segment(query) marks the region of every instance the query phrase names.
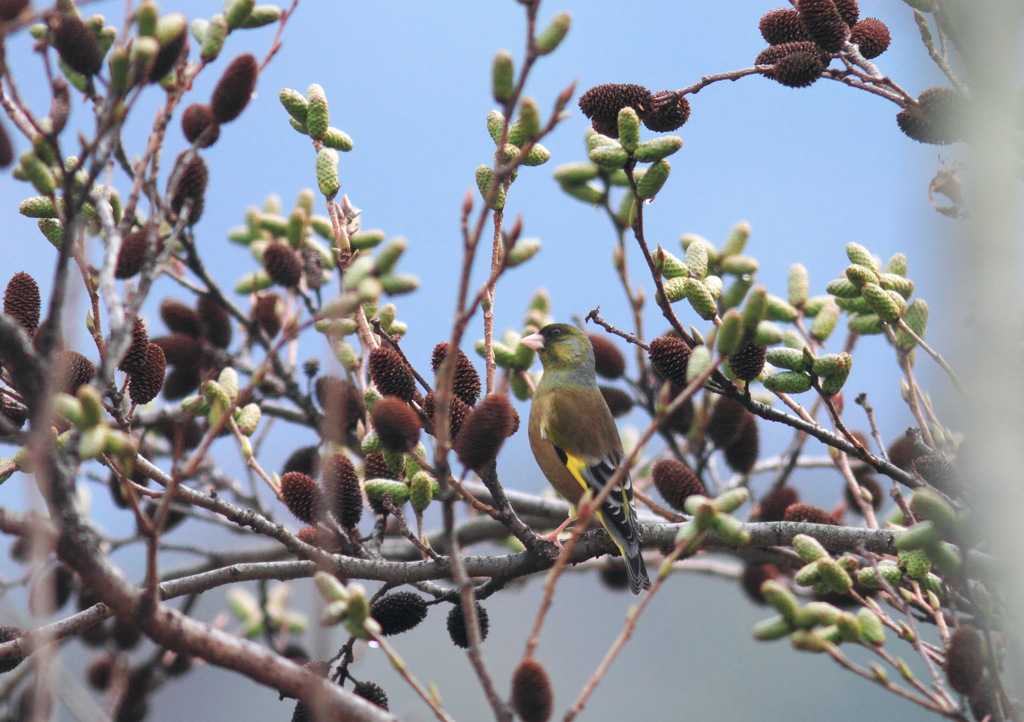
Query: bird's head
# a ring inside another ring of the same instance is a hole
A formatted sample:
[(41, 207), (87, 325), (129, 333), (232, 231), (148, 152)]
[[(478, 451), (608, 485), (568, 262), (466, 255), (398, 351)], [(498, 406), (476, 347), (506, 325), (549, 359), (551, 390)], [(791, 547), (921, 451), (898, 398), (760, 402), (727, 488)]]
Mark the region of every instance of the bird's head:
[(522, 338), (521, 343), (537, 351), (545, 370), (553, 370), (573, 368), (593, 369), (595, 361), (591, 342), (585, 333), (575, 326), (568, 324), (557, 323), (547, 325), (538, 332)]

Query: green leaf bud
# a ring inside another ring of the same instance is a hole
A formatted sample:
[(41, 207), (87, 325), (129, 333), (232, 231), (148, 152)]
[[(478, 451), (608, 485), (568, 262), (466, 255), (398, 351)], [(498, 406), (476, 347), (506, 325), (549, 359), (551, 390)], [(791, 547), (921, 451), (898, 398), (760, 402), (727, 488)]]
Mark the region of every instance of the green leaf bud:
[[(54, 397), (54, 410), (56, 414), (70, 422), (73, 425), (81, 427), (94, 425), (99, 422), (99, 419), (93, 420), (87, 423), (86, 417), (82, 402), (77, 398), (68, 394), (62, 393), (57, 393)], [(91, 388), (86, 385), (81, 388)]]
[(739, 255), (723, 256), (721, 263), (722, 272), (732, 275), (738, 276), (751, 275), (757, 272), (760, 263), (754, 258), (750, 256)]
[(308, 132), (305, 126), (294, 119), (290, 117), (289, 119), (289, 123), (294, 130), (299, 133), (303, 135), (308, 135)]
[(791, 542), (793, 547), (805, 562), (815, 562), (827, 556), (828, 553), (818, 540), (808, 535), (802, 534), (796, 534)]
[(504, 130), (505, 121), (505, 117), (499, 110), (491, 110), (486, 117), (486, 124), (489, 134), (496, 145), (501, 142), (501, 138)]
[(827, 340), (837, 325), (841, 310), (833, 299), (823, 305), (815, 317), (811, 327), (810, 333), (813, 338), (820, 341)]
[(730, 309), (722, 318), (722, 323), (718, 328), (716, 344), (720, 355), (729, 356), (738, 351), (743, 341), (744, 333), (742, 313), (736, 309)]
[(389, 470), (398, 476), (403, 477), (405, 473), (405, 453), (390, 449), (385, 446), (381, 452), (383, 458)]
[(850, 279), (845, 277), (832, 280), (826, 286), (826, 291), (831, 295), (844, 298), (854, 298), (859, 297), (860, 293), (859, 287), (853, 284)]
[[(477, 185), (482, 197), (486, 200), (491, 192), (494, 181), (494, 171), (489, 167), (482, 164), (476, 170), (476, 179)], [(504, 207), (505, 194), (504, 189), (499, 186), (494, 194), (489, 206), (493, 210), (500, 210)]]
[(255, 6), (255, 0), (225, 0), (224, 7), (224, 12), (229, 29), (235, 29), (241, 27), (252, 11)]
[(614, 169), (624, 167), (629, 160), (629, 155), (621, 146), (616, 143), (616, 145), (605, 145), (597, 146), (589, 152), (589, 157), (592, 162), (605, 169)]
[(848, 319), (847, 326), (849, 330), (860, 335), (872, 335), (884, 333), (884, 326), (879, 317), (875, 314), (857, 314), (852, 316)]
[(717, 314), (717, 306), (715, 300), (709, 290), (698, 280), (691, 278), (683, 279), (686, 298), (696, 313), (706, 320), (713, 319)]
[(159, 10), (157, 4), (151, 0), (146, 0), (140, 3), (135, 12), (135, 19), (138, 30), (138, 35), (143, 36), (154, 36), (156, 32), (156, 28), (159, 15)]
[(513, 97), (514, 89), (514, 73), (513, 58), (508, 50), (503, 49), (496, 52), (492, 65), (492, 91), (495, 101), (503, 104), (507, 102)]
[(913, 281), (897, 274), (884, 273), (879, 276), (879, 285), (886, 290), (892, 290), (898, 292), (904, 299), (908, 299), (913, 293), (914, 285)]
[(328, 103), (324, 89), (318, 84), (313, 83), (308, 87), (305, 96), (307, 103), (307, 113), (304, 125), (311, 138), (322, 141), (325, 137), (330, 126), (330, 117)]
[(234, 287), (235, 292), (239, 294), (249, 294), (268, 289), (274, 285), (274, 282), (263, 268), (262, 269), (246, 274), (237, 281)]
[(852, 242), (847, 244), (845, 251), (851, 263), (867, 267), (873, 269), (878, 270), (878, 266), (874, 258), (868, 250), (863, 245)]
[(775, 322), (763, 321), (758, 324), (751, 342), (754, 345), (767, 347), (781, 342), (784, 336), (782, 329)]
[(927, 488), (917, 489), (910, 501), (910, 508), (916, 516), (932, 522), (941, 530), (952, 530), (956, 517), (956, 512), (950, 503), (935, 491)]
[(249, 437), (256, 431), (261, 417), (261, 410), (258, 404), (254, 403), (250, 403), (241, 408), (236, 410), (234, 414), (234, 420), (240, 431), (244, 436)]
[(852, 361), (848, 354), (825, 354), (814, 359), (812, 369), (815, 374), (819, 376), (826, 376), (844, 371)]
[(302, 125), (304, 130), (307, 117), (309, 105), (305, 97), (297, 91), (289, 88), (283, 88), (279, 94), (279, 99), (281, 103), (293, 120)]
[(769, 294), (767, 297), (767, 305), (765, 318), (772, 321), (791, 322), (797, 318), (798, 312), (796, 308), (780, 297)]
[(749, 222), (744, 220), (736, 223), (731, 230), (723, 244), (721, 252), (722, 256), (732, 256), (742, 254), (751, 233), (751, 228)]
[(381, 275), (390, 273), (394, 268), (397, 262), (408, 246), (408, 241), (403, 237), (399, 236), (394, 238), (382, 247), (375, 259), (374, 268), (377, 273)]
[(758, 285), (751, 290), (747, 297), (746, 304), (744, 308), (744, 319), (745, 329), (748, 335), (755, 331), (760, 323), (764, 320), (767, 312), (768, 300), (768, 296), (766, 288), (762, 285)]
[(780, 347), (768, 349), (766, 353), (766, 361), (774, 366), (784, 369), (795, 371), (804, 371), (809, 370), (806, 358), (802, 350), (791, 348)]
[(54, 206), (53, 202), (49, 196), (37, 196), (23, 200), (19, 206), (19, 213), (30, 218), (57, 218), (63, 210), (63, 202), (59, 199), (60, 212)]
[(776, 371), (764, 375), (762, 379), (762, 383), (766, 389), (777, 393), (796, 394), (808, 391), (811, 387), (811, 379), (806, 373), (795, 371)]
[(630, 106), (627, 106), (619, 110), (617, 123), (618, 123), (619, 142), (623, 149), (632, 154), (639, 145), (640, 131), (640, 124), (639, 117), (635, 109)]
[(852, 366), (852, 358), (844, 352), (843, 356), (849, 357), (845, 366), (839, 372), (822, 377), (820, 386), (822, 393), (828, 396), (833, 396), (841, 391), (847, 380)]
[(324, 147), (318, 151), (315, 164), (316, 175), (319, 189), (326, 198), (331, 199), (336, 195), (341, 186), (338, 174), (338, 153), (334, 148)]
[(723, 286), (721, 277), (714, 275), (709, 275), (702, 279), (701, 282), (716, 301), (721, 295)]
[(898, 557), (900, 565), (905, 569), (908, 576), (913, 579), (918, 580), (923, 579), (931, 570), (931, 562), (924, 549), (917, 548), (910, 550), (903, 550), (898, 552)]
[(885, 642), (885, 629), (880, 617), (873, 611), (863, 607), (858, 610), (857, 619), (860, 624), (860, 641), (868, 645), (879, 647), (883, 646)]
[(509, 142), (521, 147), (526, 144), (522, 141), (530, 141), (535, 140), (541, 135), (541, 125), (539, 113), (535, 100), (528, 96), (521, 101), (520, 108), (520, 114), (517, 122), (520, 139), (513, 140), (510, 136)]
[(687, 366), (686, 377), (687, 383), (691, 382), (695, 379), (703, 374), (713, 363), (710, 351), (706, 345), (701, 344), (693, 347)]
[(592, 183), (586, 183), (584, 184), (561, 184), (561, 188), (564, 192), (580, 201), (593, 205), (597, 205), (601, 204), (604, 198), (604, 192)]
[(322, 143), (329, 148), (344, 152), (348, 152), (352, 150), (354, 146), (354, 142), (349, 135), (337, 128), (329, 127), (324, 137)]
[(747, 293), (753, 284), (753, 280), (749, 277), (737, 277), (730, 285), (720, 298), (719, 302), (722, 308), (726, 309), (738, 307), (743, 301)]
[(902, 579), (902, 571), (895, 563), (887, 561), (879, 562), (877, 572), (874, 567), (866, 567), (857, 573), (858, 582), (864, 586), (872, 589), (881, 588), (882, 584), (879, 578), (879, 571), (884, 580), (890, 585), (894, 587), (899, 585)]
[[(904, 323), (922, 339), (924, 339), (929, 315), (929, 307), (923, 299), (917, 299), (909, 305), (903, 317)], [(903, 351), (908, 351), (916, 347), (916, 342), (910, 334), (898, 328), (896, 332), (897, 347)]]
[(857, 264), (852, 264), (846, 268), (845, 273), (847, 280), (855, 287), (859, 289), (866, 283), (877, 283), (880, 279), (879, 274), (875, 272), (873, 268)]
[(529, 260), (540, 251), (542, 245), (540, 240), (535, 238), (519, 239), (508, 253), (506, 259), (507, 267), (515, 267)]
[(708, 254), (705, 244), (695, 243), (689, 246), (686, 250), (685, 259), (685, 264), (696, 278), (700, 279), (704, 278), (708, 270)]
[(925, 547), (924, 551), (934, 568), (941, 574), (948, 577), (957, 574), (962, 563), (962, 559), (954, 546), (948, 543), (943, 542), (926, 548)]
[(683, 145), (682, 139), (676, 136), (660, 136), (656, 138), (639, 144), (633, 152), (633, 157), (638, 161), (644, 163), (653, 163), (669, 156), (680, 150)]
[(52, 171), (39, 157), (35, 152), (27, 150), (19, 156), (19, 165), (26, 179), (30, 181), (39, 193), (46, 196), (51, 195), (56, 189), (57, 181)]
[(255, 5), (243, 23), (241, 27), (246, 29), (250, 29), (262, 27), (278, 21), (281, 17), (282, 13), (280, 8), (274, 5), (266, 4)]
[(885, 273), (906, 277), (908, 269), (906, 256), (901, 253), (897, 253), (890, 258), (884, 269)]
[(416, 512), (423, 512), (429, 505), (433, 497), (433, 478), (427, 471), (420, 471), (412, 475), (410, 483), (410, 501), (413, 508)]
[(780, 639), (789, 635), (792, 629), (784, 617), (780, 615), (769, 619), (760, 621), (754, 625), (753, 632), (754, 638), (760, 641), (774, 641)]
[(865, 283), (861, 288), (861, 293), (871, 306), (875, 313), (882, 322), (891, 322), (895, 321), (900, 317), (901, 311), (899, 304), (890, 294), (874, 283)]
[(414, 274), (403, 273), (401, 274), (387, 274), (379, 279), (381, 289), (385, 293), (391, 296), (406, 294), (417, 290), (420, 286), (420, 279)]
[(78, 450), (79, 457), (84, 460), (94, 458), (104, 451), (107, 442), (107, 438), (111, 430), (105, 425), (101, 424), (86, 428), (81, 433)]
[(63, 227), (59, 220), (46, 218), (37, 220), (37, 225), (44, 236), (55, 248), (60, 249), (63, 241)]
[(742, 523), (733, 517), (726, 514), (716, 514), (711, 525), (720, 540), (724, 543), (730, 546), (743, 546), (749, 543), (751, 538), (751, 534), (749, 530), (745, 529)]
[(368, 250), (373, 248), (380, 244), (384, 239), (385, 235), (384, 231), (377, 229), (369, 229), (371, 230), (360, 231), (351, 235), (349, 239), (351, 247), (356, 250)]
[(817, 562), (806, 564), (798, 570), (794, 577), (795, 583), (801, 586), (808, 586), (812, 587), (821, 583), (821, 579)]
[(542, 165), (550, 160), (551, 154), (547, 148), (539, 143), (535, 143), (521, 161), (522, 165), (530, 167), (534, 167)]
[(744, 487), (739, 487), (723, 493), (711, 501), (712, 506), (716, 511), (727, 514), (730, 514), (748, 501), (750, 495), (749, 490)]
[(819, 630), (814, 630), (796, 629), (791, 635), (791, 640), (793, 647), (801, 651), (816, 653), (823, 653), (829, 648), (829, 641), (825, 635)]
[(663, 277), (667, 279), (671, 279), (685, 277), (689, 276), (690, 270), (686, 264), (678, 258), (669, 252), (664, 250), (660, 245), (655, 253), (656, 263), (660, 265), (660, 270)]
[(872, 310), (870, 305), (866, 299), (860, 295), (855, 298), (848, 298), (836, 297), (834, 302), (844, 311), (851, 313), (870, 313)]
[(663, 283), (665, 296), (669, 303), (674, 303), (686, 298), (686, 285), (687, 281), (692, 280), (687, 277), (677, 277), (668, 280)]
[[(229, 31), (226, 18), (223, 14), (215, 14), (203, 30), (203, 36), (201, 40), (200, 56), (203, 61), (207, 63), (211, 62), (219, 56)], [(194, 22), (192, 26), (194, 33), (197, 29)]]
[(545, 29), (536, 37), (535, 46), (536, 53), (542, 56), (553, 52), (560, 44), (570, 29), (571, 23), (571, 15), (567, 12), (562, 11), (556, 14)]
[(832, 296), (826, 295), (819, 295), (821, 296), (810, 297), (804, 304), (804, 315), (810, 317), (815, 317), (821, 309), (830, 301), (834, 300)]
[(654, 198), (667, 180), (671, 170), (671, 166), (667, 160), (662, 159), (651, 165), (643, 176), (637, 183), (637, 197), (643, 200)]
[(598, 177), (599, 173), (599, 169), (595, 164), (587, 162), (576, 162), (559, 165), (553, 172), (553, 176), (556, 181), (563, 185), (571, 185), (584, 184)]
[(819, 573), (824, 581), (832, 590), (838, 594), (846, 594), (852, 589), (853, 583), (852, 579), (847, 571), (831, 557), (825, 557), (818, 561)]
[(762, 585), (760, 590), (765, 602), (774, 608), (788, 623), (792, 624), (798, 615), (799, 607), (796, 597), (790, 589), (783, 584), (775, 580), (767, 580)]
[(787, 279), (787, 295), (789, 303), (794, 306), (799, 307), (805, 305), (808, 300), (809, 276), (806, 267), (798, 263), (790, 267)]

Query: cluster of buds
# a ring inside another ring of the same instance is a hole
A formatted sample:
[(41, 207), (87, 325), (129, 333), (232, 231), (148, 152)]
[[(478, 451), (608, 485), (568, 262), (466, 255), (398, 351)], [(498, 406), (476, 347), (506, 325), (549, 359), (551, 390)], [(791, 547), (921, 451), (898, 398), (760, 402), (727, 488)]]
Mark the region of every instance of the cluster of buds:
[(279, 93), (279, 99), (288, 113), (291, 126), (298, 132), (311, 138), (316, 143), (317, 151), (315, 167), (318, 186), (322, 194), (330, 200), (334, 198), (340, 187), (338, 172), (338, 151), (349, 152), (354, 146), (353, 140), (343, 131), (330, 125), (330, 115), (328, 103), (324, 89), (318, 84), (311, 84), (304, 95), (293, 89), (285, 88)]
[(278, 21), (283, 16), (279, 7), (267, 4), (256, 5), (254, 0), (227, 0), (224, 4), (224, 12), (215, 14), (209, 20), (198, 18), (193, 20), (189, 27), (189, 31), (200, 46), (200, 58), (207, 64), (218, 58), (228, 34), (237, 29), (249, 29), (262, 27)]
[[(506, 329), (502, 334), (500, 340), (492, 340), (492, 345), (496, 366), (506, 372), (511, 389), (516, 398), (522, 402), (532, 397), (531, 385), (536, 386), (539, 376), (531, 376), (529, 370), (536, 358), (536, 351), (520, 342), (522, 338), (536, 332), (544, 326), (552, 322), (550, 314), (550, 298), (545, 291), (537, 291), (529, 301), (523, 323), (523, 332), (519, 333), (513, 329)], [(475, 343), (474, 348), (481, 358), (486, 358), (486, 344), (482, 338)]]
[[(710, 529), (726, 544), (734, 546), (744, 546), (750, 542), (751, 533), (731, 514), (749, 499), (749, 491), (742, 487), (725, 492), (713, 499), (700, 494), (692, 495), (685, 499), (683, 506), (685, 511), (692, 516), (688, 521), (681, 524), (675, 540), (676, 544), (698, 545)], [(667, 570), (663, 569), (661, 575), (667, 574)]]
[[(850, 331), (863, 335), (883, 333), (887, 324), (894, 324), (908, 313), (908, 301), (914, 290), (914, 283), (908, 278), (906, 257), (902, 254), (895, 254), (883, 268), (879, 260), (860, 244), (849, 243), (845, 249), (851, 265), (846, 268), (843, 276), (827, 283), (826, 290), (840, 308), (849, 314), (848, 327)], [(927, 321), (927, 307), (923, 301), (915, 301), (916, 307), (913, 315), (915, 324)]]
[(320, 619), (321, 626), (327, 627), (343, 624), (347, 632), (360, 639), (370, 639), (381, 636), (382, 631), (381, 626), (370, 614), (371, 607), (366, 597), (365, 589), (359, 584), (344, 584), (332, 575), (320, 571), (313, 575), (317, 588), (326, 603)]
[(958, 511), (940, 493), (928, 488), (917, 489), (910, 502), (910, 509), (921, 521), (913, 525), (897, 538), (896, 545), (900, 552), (904, 567), (912, 578), (919, 579), (927, 574), (933, 567), (946, 576), (955, 574), (961, 567), (961, 556), (956, 546), (963, 538), (970, 538), (971, 520), (967, 514)]
[(228, 608), (241, 624), (244, 635), (249, 638), (255, 638), (264, 634), (269, 625), (276, 630), (284, 630), (297, 634), (305, 631), (307, 624), (305, 614), (289, 609), (290, 587), (282, 582), (272, 586), (263, 605), (248, 591), (236, 586), (227, 592)]
[[(182, 399), (182, 410), (194, 416), (205, 416), (212, 427), (222, 423), (224, 418), (229, 413), (243, 437), (250, 437), (257, 429), (261, 416), (261, 409), (257, 403), (249, 403), (242, 406), (238, 405), (240, 389), (238, 375), (232, 367), (225, 367), (216, 380), (211, 379), (202, 383), (200, 394)], [(251, 449), (246, 449), (246, 456), (252, 455)]]
[[(137, 444), (130, 434), (111, 428), (105, 421), (105, 411), (101, 396), (91, 385), (81, 385), (75, 395), (60, 393), (55, 396), (54, 405), (57, 414), (81, 432), (77, 455), (82, 459), (91, 459), (103, 454), (111, 454), (126, 461), (134, 458), (137, 451)], [(17, 454), (15, 460), (20, 460)]]

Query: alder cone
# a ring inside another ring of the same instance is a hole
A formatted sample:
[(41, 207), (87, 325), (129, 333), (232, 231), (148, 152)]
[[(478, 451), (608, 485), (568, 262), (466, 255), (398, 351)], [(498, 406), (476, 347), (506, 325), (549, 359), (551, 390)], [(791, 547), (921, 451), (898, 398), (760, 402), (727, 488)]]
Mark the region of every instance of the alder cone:
[(454, 451), (465, 466), (479, 473), (483, 468), (495, 460), (506, 438), (515, 431), (517, 416), (506, 395), (501, 394), (491, 394), (483, 399), (464, 422), (453, 446)]
[(787, 485), (778, 488), (761, 499), (758, 519), (763, 522), (775, 522), (783, 520), (788, 507), (799, 502), (799, 493), (795, 488)]
[(54, 30), (53, 43), (61, 59), (70, 68), (81, 75), (90, 76), (97, 74), (102, 68), (103, 52), (96, 37), (80, 18), (73, 15), (59, 14), (54, 17)]
[(6, 287), (3, 302), (3, 312), (18, 321), (25, 329), (30, 337), (34, 334), (39, 325), (41, 310), (41, 298), (37, 282), (26, 272), (17, 272), (9, 281)]
[(133, 403), (140, 405), (148, 403), (157, 397), (162, 389), (167, 365), (165, 356), (161, 347), (151, 342), (147, 347), (147, 360), (145, 366), (140, 370), (130, 374), (129, 383), (129, 394)]
[(263, 265), (271, 279), (277, 284), (286, 288), (292, 288), (298, 285), (302, 277), (302, 263), (297, 253), (289, 245), (278, 242), (272, 242), (264, 251), (262, 259)]
[(114, 274), (117, 279), (125, 279), (133, 277), (141, 271), (147, 256), (149, 245), (149, 233), (147, 229), (139, 229), (123, 237)]
[[(219, 125), (209, 105), (201, 103), (193, 103), (187, 107), (182, 116), (182, 131), (189, 143), (195, 143), (201, 136), (204, 140), (197, 146), (201, 148), (211, 147), (219, 138), (220, 132)], [(208, 128), (212, 128), (207, 136), (203, 135)]]
[(352, 529), (358, 525), (362, 513), (363, 501), (360, 484), (353, 464), (345, 454), (338, 452), (329, 457), (325, 463), (321, 477), (325, 500), (328, 508), (342, 527)]
[(246, 53), (235, 58), (228, 66), (214, 89), (210, 105), (214, 117), (218, 123), (227, 123), (237, 118), (243, 111), (249, 102), (256, 85), (258, 73), (258, 63), (253, 55)]
[(416, 382), (411, 370), (399, 354), (390, 348), (381, 346), (370, 351), (368, 365), (369, 373), (372, 381), (383, 396), (395, 396), (405, 401), (412, 401), (416, 392)]
[(553, 694), (549, 677), (543, 666), (530, 656), (519, 664), (513, 675), (511, 703), (523, 722), (545, 722), (550, 719), (553, 709)]

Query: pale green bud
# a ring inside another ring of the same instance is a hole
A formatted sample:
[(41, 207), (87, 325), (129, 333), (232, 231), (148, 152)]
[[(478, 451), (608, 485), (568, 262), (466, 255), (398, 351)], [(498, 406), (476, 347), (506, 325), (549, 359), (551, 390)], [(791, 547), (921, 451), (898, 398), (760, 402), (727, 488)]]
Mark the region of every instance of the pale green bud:
[(870, 313), (872, 310), (871, 306), (864, 297), (860, 296), (854, 298), (848, 298), (836, 297), (835, 302), (841, 309), (849, 313)]
[(604, 145), (598, 146), (590, 151), (589, 157), (592, 162), (605, 169), (615, 169), (624, 167), (629, 160), (629, 154), (617, 142), (616, 145)]
[(722, 323), (718, 329), (716, 343), (719, 354), (729, 356), (738, 351), (744, 338), (743, 317), (741, 312), (735, 309), (730, 309), (722, 318)]
[(731, 513), (748, 501), (750, 495), (749, 490), (744, 487), (740, 487), (723, 493), (717, 497), (712, 502), (712, 507), (717, 511), (727, 514)]
[(627, 105), (618, 112), (618, 121), (619, 142), (623, 149), (629, 153), (633, 153), (639, 145), (640, 131), (640, 123), (638, 115), (635, 109)]
[(776, 367), (793, 371), (804, 371), (809, 370), (809, 365), (802, 349), (782, 347), (768, 349), (766, 355), (766, 361)]
[(644, 175), (637, 183), (637, 197), (643, 200), (654, 198), (667, 180), (671, 170), (671, 166), (667, 160), (663, 159), (656, 162), (649, 167)]
[[(215, 14), (203, 29), (203, 35), (201, 41), (200, 56), (203, 61), (207, 63), (211, 62), (219, 56), (229, 31), (226, 18), (223, 14)], [(192, 28), (194, 34), (198, 28), (194, 22)]]
[(391, 296), (400, 295), (412, 292), (418, 290), (420, 283), (419, 279), (416, 275), (407, 273), (399, 274), (387, 274), (379, 279), (381, 289), (387, 294)]
[(539, 114), (535, 100), (531, 97), (526, 97), (521, 101), (520, 108), (520, 115), (517, 121), (519, 133), (521, 140), (518, 137), (514, 142), (510, 137), (510, 142), (521, 147), (526, 143), (521, 141), (527, 141), (536, 140), (539, 136), (541, 132), (541, 124)]
[(776, 580), (766, 580), (761, 587), (761, 593), (766, 603), (775, 608), (788, 623), (792, 624), (798, 615), (799, 607), (796, 597), (790, 589)]
[(563, 164), (555, 168), (553, 176), (556, 181), (563, 185), (574, 185), (583, 184), (595, 179), (599, 174), (599, 169), (595, 164), (587, 162), (576, 162)]
[(753, 284), (752, 278), (748, 277), (738, 277), (733, 281), (728, 289), (723, 294), (719, 300), (720, 305), (725, 309), (738, 307), (743, 301), (747, 293)]
[(745, 221), (740, 221), (733, 226), (723, 245), (721, 250), (722, 256), (730, 256), (742, 254), (750, 235), (751, 229), (749, 222)]
[(553, 52), (559, 45), (565, 37), (569, 30), (571, 25), (571, 15), (567, 12), (562, 11), (556, 14), (545, 29), (536, 37), (535, 48), (537, 54), (542, 56)]
[(866, 248), (856, 243), (852, 242), (847, 244), (846, 251), (848, 257), (851, 263), (875, 269), (877, 268), (874, 258)]
[(261, 410), (258, 404), (251, 403), (235, 411), (234, 417), (236, 424), (243, 435), (248, 437), (255, 433), (261, 418)]
[(497, 51), (492, 64), (492, 93), (496, 102), (504, 104), (512, 98), (514, 91), (514, 71), (513, 60), (510, 52), (504, 49)]
[(797, 371), (779, 371), (766, 374), (761, 379), (762, 383), (766, 389), (777, 393), (796, 394), (806, 392), (811, 388), (812, 382), (810, 377), (805, 373)]
[(759, 267), (759, 262), (753, 257), (741, 255), (734, 255), (730, 256), (724, 256), (721, 261), (721, 267), (723, 272), (735, 276), (745, 276), (755, 274)]
[(384, 239), (385, 235), (384, 231), (377, 229), (371, 229), (352, 234), (349, 238), (351, 247), (356, 250), (368, 250), (373, 248), (380, 244)]
[(103, 424), (99, 424), (84, 429), (81, 434), (78, 451), (79, 457), (84, 460), (94, 458), (104, 451), (110, 431), (109, 427)]
[(691, 272), (697, 278), (703, 278), (707, 274), (708, 266), (708, 257), (707, 248), (704, 244), (698, 243), (693, 243), (686, 249), (685, 260), (685, 264)]
[(580, 201), (593, 205), (598, 205), (602, 203), (604, 196), (604, 192), (592, 183), (586, 183), (584, 184), (561, 184), (561, 188), (564, 192)]
[(860, 624), (860, 640), (867, 645), (879, 647), (883, 646), (885, 642), (885, 631), (884, 626), (881, 620), (875, 612), (866, 608), (858, 609), (857, 618)]
[(308, 110), (308, 103), (306, 99), (302, 94), (295, 90), (287, 88), (283, 88), (279, 94), (279, 99), (282, 104), (293, 120), (301, 125), (304, 131)]
[(783, 299), (777, 296), (769, 294), (767, 297), (767, 305), (765, 314), (765, 318), (772, 321), (791, 322), (797, 318), (798, 312), (796, 308)]
[(910, 578), (918, 580), (923, 579), (931, 570), (931, 561), (925, 549), (905, 550), (898, 552), (899, 563), (906, 571), (906, 573)]
[(412, 475), (410, 482), (410, 501), (412, 506), (415, 511), (420, 512), (424, 511), (429, 505), (433, 496), (433, 478), (427, 471), (420, 471)]
[(509, 267), (515, 267), (529, 260), (541, 250), (541, 240), (534, 238), (519, 239), (509, 252), (506, 258), (506, 262)]
[(522, 165), (533, 167), (541, 165), (549, 161), (551, 156), (550, 151), (545, 147), (539, 143), (535, 143), (530, 150), (522, 159)]
[(897, 253), (890, 258), (884, 269), (885, 273), (906, 277), (908, 269), (906, 256), (901, 253)]
[(328, 103), (324, 89), (318, 84), (313, 83), (308, 87), (305, 96), (308, 105), (305, 126), (310, 137), (316, 140), (323, 140), (326, 136), (330, 123), (330, 116)]
[(860, 335), (872, 335), (884, 333), (884, 326), (879, 317), (875, 314), (857, 314), (849, 317), (847, 324), (849, 330)]
[(506, 120), (503, 114), (497, 110), (491, 110), (486, 117), (486, 124), (489, 134), (496, 145), (500, 142)]
[(828, 553), (818, 540), (808, 535), (802, 534), (796, 534), (791, 542), (793, 547), (804, 561), (810, 563), (828, 556)]
[(756, 624), (753, 629), (753, 634), (754, 638), (760, 641), (774, 641), (787, 636), (791, 633), (792, 629), (786, 619), (780, 615), (770, 619), (761, 621)]
[(815, 317), (810, 330), (811, 337), (820, 341), (827, 340), (835, 328), (839, 318), (841, 310), (834, 300), (830, 300), (821, 307)]
[(711, 353), (706, 345), (701, 344), (694, 347), (687, 365), (687, 381), (688, 383), (704, 373), (713, 364)]
[(845, 273), (847, 280), (849, 280), (853, 286), (860, 288), (866, 283), (877, 283), (880, 279), (879, 274), (869, 267), (857, 264), (852, 264), (846, 268)]
[(320, 190), (328, 199), (332, 199), (340, 188), (340, 182), (338, 174), (338, 153), (334, 148), (324, 147), (317, 154), (315, 168), (318, 185)]
[(57, 218), (63, 209), (63, 201), (58, 199), (59, 206), (61, 211), (54, 207), (52, 200), (47, 196), (37, 196), (23, 200), (19, 206), (19, 213), (30, 218)]
[(913, 281), (897, 274), (884, 273), (879, 276), (879, 285), (886, 290), (892, 290), (898, 292), (904, 299), (908, 299), (913, 293), (914, 285)]
[(241, 27), (254, 8), (255, 4), (255, 0), (225, 0), (224, 5), (224, 12), (229, 29), (235, 29)]
[(374, 500), (382, 500), (386, 494), (391, 494), (396, 505), (400, 505), (409, 500), (409, 488), (404, 482), (385, 479), (369, 479), (365, 482), (364, 487), (367, 497)]
[(887, 292), (878, 285), (874, 283), (865, 283), (861, 288), (861, 292), (881, 321), (886, 322), (892, 322), (897, 320), (901, 314), (901, 309), (899, 303)]
[(256, 5), (251, 11), (243, 23), (241, 28), (251, 29), (265, 26), (278, 21), (282, 15), (281, 9), (276, 6), (267, 4)]
[(860, 293), (859, 287), (855, 285), (850, 279), (845, 277), (832, 280), (826, 286), (826, 291), (831, 295), (844, 298), (854, 298), (859, 297)]
[(46, 238), (55, 248), (60, 249), (63, 242), (63, 227), (59, 220), (43, 218), (37, 221), (37, 226)]
[(348, 152), (352, 150), (354, 146), (354, 142), (349, 135), (337, 128), (329, 127), (324, 137), (322, 143), (329, 148), (344, 152)]
[(663, 159), (677, 152), (683, 145), (682, 139), (676, 136), (660, 136), (656, 138), (639, 144), (632, 153), (633, 157), (638, 161), (644, 163), (652, 163)]

